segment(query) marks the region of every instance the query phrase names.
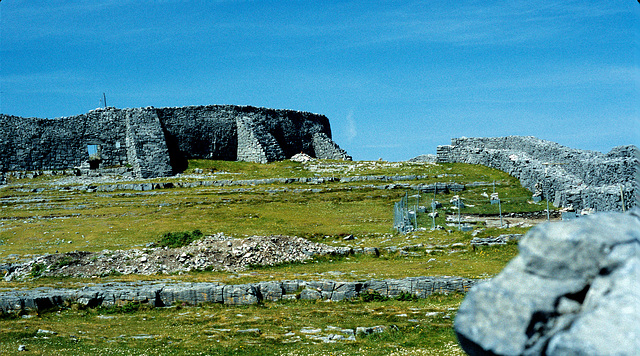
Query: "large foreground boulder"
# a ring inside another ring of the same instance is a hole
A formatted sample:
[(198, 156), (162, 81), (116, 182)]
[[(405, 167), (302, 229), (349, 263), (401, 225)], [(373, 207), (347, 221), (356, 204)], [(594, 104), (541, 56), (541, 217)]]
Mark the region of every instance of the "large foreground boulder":
[(640, 349), (640, 238), (640, 209), (625, 214), (615, 213), (597, 214), (571, 221), (540, 225), (530, 231), (519, 244), (520, 254), (508, 264), (500, 274), (491, 280), (477, 285), (470, 291), (460, 307), (455, 322), (455, 330), (462, 348), (470, 355), (637, 355)]

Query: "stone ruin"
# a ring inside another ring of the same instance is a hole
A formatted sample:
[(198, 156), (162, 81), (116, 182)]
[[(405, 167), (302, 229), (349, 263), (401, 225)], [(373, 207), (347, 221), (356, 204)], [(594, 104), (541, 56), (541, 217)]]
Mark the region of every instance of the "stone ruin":
[(237, 160), (263, 163), (287, 159), (299, 153), (304, 153), (316, 158), (348, 160), (352, 158), (332, 140), (329, 120), (322, 115), (290, 110), (279, 110), (247, 106), (214, 105), (165, 108), (148, 108), (117, 109), (112, 107), (94, 110), (81, 115), (51, 119), (18, 117), (0, 114), (0, 173), (11, 171), (65, 170), (80, 166), (88, 169), (102, 169), (112, 167), (129, 167), (135, 177), (144, 178), (167, 176), (183, 171), (187, 166), (187, 159), (198, 159)]
[(578, 211), (582, 209), (592, 209), (598, 211), (623, 211), (639, 205), (640, 197), (640, 152), (637, 147), (632, 145), (615, 147), (608, 154), (592, 151), (574, 149), (533, 137), (514, 136), (489, 138), (454, 138), (450, 145), (437, 146), (437, 162), (457, 162), (483, 165), (504, 171), (519, 179), (522, 185), (534, 193), (534, 198), (545, 198), (558, 207), (570, 207)]

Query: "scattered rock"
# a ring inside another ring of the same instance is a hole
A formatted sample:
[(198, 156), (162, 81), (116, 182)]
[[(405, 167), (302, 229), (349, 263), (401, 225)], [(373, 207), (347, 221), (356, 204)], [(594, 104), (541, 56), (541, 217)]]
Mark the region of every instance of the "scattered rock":
[(482, 238), (474, 237), (470, 242), (471, 245), (479, 246), (484, 245), (490, 246), (495, 245), (505, 245), (509, 241), (519, 240), (524, 236), (521, 234), (504, 234), (496, 237), (490, 237)]
[(355, 333), (357, 337), (359, 337), (377, 333), (382, 333), (387, 330), (387, 326), (381, 325), (377, 325), (379, 326), (367, 327), (357, 327)]
[(322, 332), (322, 329), (317, 328), (305, 327), (301, 329), (300, 332), (304, 334), (317, 334)]
[(292, 161), (302, 163), (306, 163), (315, 160), (314, 158), (304, 153), (299, 153), (297, 154), (296, 154), (289, 159)]
[(260, 334), (261, 332), (261, 330), (257, 328), (252, 328), (248, 329), (245, 329), (236, 331), (239, 333), (253, 333)]
[(42, 329), (38, 329), (37, 334), (48, 334), (55, 335), (58, 333), (53, 331)]
[(51, 254), (39, 256), (27, 262), (12, 265), (4, 268), (8, 273), (4, 276), (4, 280), (19, 280), (29, 277), (33, 268), (42, 268), (39, 276), (65, 276), (90, 277), (94, 275), (103, 276), (115, 273), (124, 275), (137, 273), (147, 275), (186, 272), (193, 270), (241, 271), (252, 265), (273, 265), (290, 262), (303, 262), (315, 255), (325, 255), (330, 254), (345, 255), (353, 252), (350, 248), (338, 247), (312, 242), (304, 238), (285, 236), (253, 236), (241, 239), (234, 239), (219, 233), (194, 242), (184, 247), (170, 249), (158, 247), (139, 249), (94, 252), (77, 251), (61, 254)]
[(409, 159), (408, 162), (420, 162), (435, 163), (437, 160), (437, 156), (433, 154), (425, 154)]

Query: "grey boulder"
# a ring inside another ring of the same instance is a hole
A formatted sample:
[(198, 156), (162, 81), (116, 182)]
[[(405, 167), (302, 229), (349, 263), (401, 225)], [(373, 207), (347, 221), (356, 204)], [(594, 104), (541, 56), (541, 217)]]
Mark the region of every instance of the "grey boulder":
[(454, 327), (462, 348), (470, 355), (634, 355), (640, 350), (640, 295), (637, 287), (640, 280), (640, 210), (636, 209), (630, 213), (623, 214), (617, 213), (598, 214), (577, 220), (540, 225), (530, 231), (519, 244), (520, 254), (510, 262), (500, 274), (491, 280), (477, 285), (468, 293), (458, 312)]

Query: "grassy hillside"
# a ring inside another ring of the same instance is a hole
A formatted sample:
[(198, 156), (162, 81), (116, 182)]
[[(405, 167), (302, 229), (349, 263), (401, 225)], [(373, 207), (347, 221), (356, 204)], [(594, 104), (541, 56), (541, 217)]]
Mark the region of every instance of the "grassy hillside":
[[(256, 268), (240, 273), (206, 272), (196, 271), (180, 275), (122, 276), (89, 279), (47, 278), (18, 282), (0, 282), (0, 289), (23, 288), (46, 285), (66, 287), (111, 281), (159, 279), (245, 283), (267, 280), (304, 279), (362, 280), (419, 276), (454, 275), (473, 278), (494, 276), (517, 252), (516, 244), (476, 250), (468, 246), (472, 232), (459, 231), (455, 222), (458, 212), (448, 201), (455, 195), (460, 195), (466, 206), (459, 215), (498, 214), (498, 205), (491, 205), (487, 196), (495, 190), (500, 194), (502, 213), (542, 211), (547, 204), (530, 202), (530, 193), (506, 173), (480, 166), (457, 164), (316, 161), (304, 164), (286, 161), (267, 164), (197, 160), (191, 162), (188, 170), (181, 176), (151, 180), (155, 182), (214, 181), (266, 178), (422, 175), (423, 179), (411, 181), (332, 182), (328, 179), (319, 184), (296, 183), (161, 189), (149, 191), (88, 192), (73, 189), (84, 184), (72, 179), (46, 176), (14, 181), (0, 189), (0, 264), (20, 261), (31, 255), (79, 250), (91, 251), (138, 248), (159, 240), (164, 233), (199, 229), (206, 234), (221, 232), (232, 236), (281, 234), (300, 236), (332, 245), (359, 247), (412, 247), (410, 255), (384, 250), (380, 257), (357, 255), (337, 258), (320, 257), (309, 263)], [(281, 302), (243, 308), (213, 306), (149, 310), (68, 310), (27, 318), (0, 321), (0, 349), (4, 354), (17, 350), (18, 344), (26, 344), (33, 354), (65, 353), (72, 349), (81, 354), (93, 354), (97, 348), (106, 354), (167, 354), (266, 354), (265, 345), (274, 354), (398, 354), (459, 354), (450, 325), (462, 296), (435, 296), (426, 300), (329, 303)], [(414, 196), (418, 193), (398, 185), (486, 182), (460, 192), (423, 193), (409, 200), (429, 207), (433, 198), (444, 204), (435, 223), (445, 229), (431, 231), (433, 220), (425, 214), (418, 215), (418, 226), (424, 228), (404, 235), (393, 232), (393, 204), (405, 195)], [(328, 344), (315, 341), (299, 330), (305, 327), (325, 329), (329, 326), (344, 327), (394, 325), (398, 328), (380, 335)], [(524, 233), (528, 227), (487, 228), (479, 235), (494, 236), (505, 233)], [(39, 328), (58, 332), (48, 338), (35, 333)], [(257, 327), (261, 332), (237, 333)], [(485, 228), (480, 222), (476, 230)]]

